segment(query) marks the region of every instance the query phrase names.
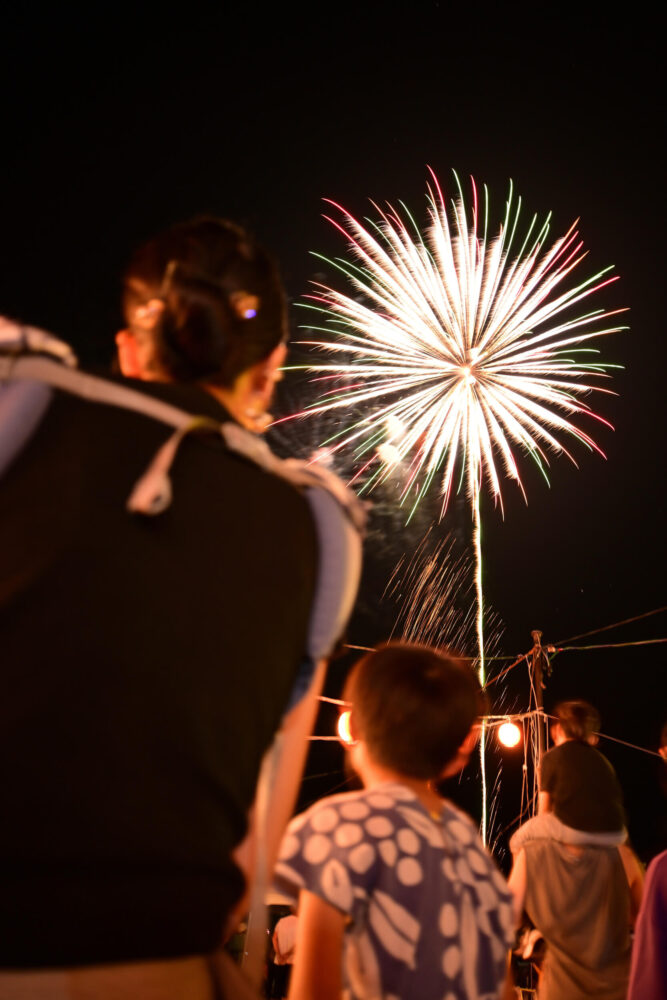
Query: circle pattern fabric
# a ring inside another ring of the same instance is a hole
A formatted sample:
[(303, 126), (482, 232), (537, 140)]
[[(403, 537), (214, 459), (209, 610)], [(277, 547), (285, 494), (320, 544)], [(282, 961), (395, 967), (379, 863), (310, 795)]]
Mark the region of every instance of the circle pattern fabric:
[(347, 916), (343, 958), (346, 988), (351, 1000), (380, 996), (434, 1000), (495, 997), (504, 979), (506, 950), (513, 942), (510, 891), (482, 844), (470, 819), (444, 800), (440, 817), (433, 818), (411, 790), (399, 784), (386, 784), (367, 790), (330, 797), (316, 804), (289, 825), (276, 870), (276, 887), (295, 896), (304, 887)]

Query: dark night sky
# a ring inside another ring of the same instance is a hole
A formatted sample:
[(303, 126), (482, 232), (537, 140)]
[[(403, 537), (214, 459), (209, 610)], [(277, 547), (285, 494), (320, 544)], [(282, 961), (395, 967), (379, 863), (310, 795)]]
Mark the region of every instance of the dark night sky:
[[(617, 428), (595, 432), (609, 460), (578, 450), (579, 470), (562, 461), (552, 464), (550, 489), (524, 462), (529, 505), (507, 484), (505, 522), (488, 501), (484, 509), (485, 592), (504, 624), (503, 653), (527, 651), (533, 627), (553, 642), (659, 607), (665, 602), (663, 497), (665, 428), (661, 229), (664, 224), (661, 91), (664, 58), (657, 21), (597, 22), (587, 15), (567, 20), (540, 12), (539, 23), (499, 15), (484, 21), (452, 11), (443, 3), (317, 7), (304, 19), (288, 6), (267, 21), (258, 5), (206, 15), (191, 4), (154, 22), (131, 11), (71, 13), (34, 6), (3, 15), (2, 137), (0, 310), (71, 339), (86, 363), (107, 364), (119, 322), (119, 277), (131, 247), (166, 224), (200, 213), (221, 214), (245, 223), (279, 255), (291, 299), (302, 296), (318, 266), (307, 252), (341, 253), (342, 244), (321, 217), (321, 197), (333, 197), (359, 215), (368, 210), (368, 198), (406, 201), (418, 219), (425, 215), (426, 164), (431, 164), (450, 191), (450, 168), (488, 184), (498, 212), (511, 176), (529, 211), (554, 212), (554, 238), (579, 216), (591, 271), (613, 262), (621, 279), (604, 297), (605, 306), (628, 305), (630, 330), (603, 343), (605, 359), (626, 366), (614, 383), (619, 397), (600, 397), (596, 406)], [(547, 709), (561, 696), (586, 696), (601, 706), (604, 731), (654, 749), (666, 711), (663, 645), (629, 650), (560, 654), (545, 696)], [(623, 781), (634, 839), (645, 857), (657, 849), (663, 815), (656, 758), (604, 744)], [(350, 641), (367, 645), (385, 635), (392, 613), (377, 598), (402, 550), (399, 532), (390, 553), (370, 559), (362, 612), (353, 623)], [(589, 640), (612, 643), (666, 635), (667, 619), (660, 615)], [(524, 676), (509, 686), (519, 706), (527, 695)], [(333, 666), (329, 689), (337, 691), (343, 668)]]

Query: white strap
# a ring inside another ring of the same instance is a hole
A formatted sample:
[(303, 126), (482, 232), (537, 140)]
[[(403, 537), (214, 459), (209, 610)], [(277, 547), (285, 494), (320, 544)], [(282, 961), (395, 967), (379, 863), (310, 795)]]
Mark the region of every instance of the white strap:
[(322, 467), (292, 459), (284, 461), (276, 457), (261, 438), (230, 421), (223, 423), (200, 417), (121, 384), (65, 367), (61, 364), (41, 357), (6, 355), (0, 354), (0, 380), (42, 382), (90, 401), (108, 404), (135, 411), (167, 424), (181, 431), (155, 457), (154, 462), (136, 484), (128, 504), (132, 510), (150, 515), (160, 513), (169, 505), (165, 480), (183, 437), (189, 432), (208, 429), (220, 431), (229, 450), (247, 458), (267, 471), (286, 479), (299, 487), (322, 487), (335, 496), (358, 530), (363, 530), (366, 518), (365, 508), (355, 495), (334, 474)]
[(78, 370), (65, 367), (61, 364), (41, 357), (4, 355), (0, 354), (0, 380), (19, 380), (40, 381), (90, 401), (103, 403), (137, 411), (176, 428), (184, 426), (192, 420), (192, 415), (176, 407), (118, 383), (84, 373)]

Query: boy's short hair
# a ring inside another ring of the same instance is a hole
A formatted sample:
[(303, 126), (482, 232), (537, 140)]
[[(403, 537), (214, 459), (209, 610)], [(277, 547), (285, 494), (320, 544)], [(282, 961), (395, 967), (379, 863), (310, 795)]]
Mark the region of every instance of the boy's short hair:
[(483, 709), (483, 699), (479, 683), (472, 669), (456, 654), (446, 650), (440, 651), (420, 645), (396, 642), (383, 645), (357, 662), (346, 680), (344, 699), (352, 703), (353, 736), (364, 740), (374, 760), (406, 776), (427, 779), (437, 778), (453, 758)]
[(566, 738), (574, 740), (585, 741), (600, 728), (600, 714), (591, 704), (581, 700), (559, 702), (553, 712)]

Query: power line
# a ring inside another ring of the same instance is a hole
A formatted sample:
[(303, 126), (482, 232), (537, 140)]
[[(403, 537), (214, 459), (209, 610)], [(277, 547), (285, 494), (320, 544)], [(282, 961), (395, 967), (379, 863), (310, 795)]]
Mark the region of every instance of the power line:
[(601, 738), (621, 744), (630, 748), (638, 750), (650, 755), (663, 759), (661, 754), (659, 752), (651, 750), (647, 748), (641, 747), (628, 742), (602, 733), (597, 734)]
[(667, 610), (667, 605), (626, 619), (615, 623), (598, 628), (589, 631), (569, 638), (558, 643), (557, 645), (561, 645), (605, 631), (649, 617)]
[[(343, 644), (343, 648), (351, 650), (355, 650), (367, 652), (375, 652), (378, 647), (368, 647), (359, 645), (347, 644)], [(485, 662), (502, 661), (506, 661), (512, 659), (513, 655), (500, 655), (496, 656), (485, 656)], [(476, 657), (470, 657), (468, 659), (476, 660)]]
[[(667, 638), (652, 639), (631, 641), (619, 643), (597, 644), (589, 644), (581, 646), (565, 646), (559, 645), (555, 647), (554, 654), (563, 652), (626, 648), (657, 644), (663, 644), (667, 643)], [(494, 677), (487, 680), (485, 688), (495, 683), (530, 656), (530, 652), (521, 654), (516, 660)]]
[[(604, 626), (579, 634), (554, 644), (557, 652), (575, 650), (579, 651), (590, 649), (616, 648), (665, 643), (667, 639), (657, 639), (611, 644), (600, 644), (581, 646), (570, 646), (565, 644), (606, 631), (667, 611), (666, 605), (647, 612)], [(508, 667), (495, 677), (487, 681), (487, 686), (494, 683), (525, 659), (530, 654), (520, 654), (519, 656), (507, 655), (490, 656), (485, 658), (487, 662), (500, 662), (510, 660), (515, 660)], [(376, 648), (359, 645), (344, 644), (346, 649), (368, 652), (374, 652)]]
[(494, 677), (487, 680), (484, 688), (486, 688), (495, 683), (517, 666), (524, 660), (526, 660), (531, 653), (524, 653), (517, 657), (514, 662), (504, 669)]
[(557, 647), (555, 652), (572, 651), (581, 651), (597, 649), (611, 649), (656, 644), (662, 644), (667, 643), (667, 638), (659, 638), (657, 639), (640, 640), (636, 641), (610, 644), (590, 644), (582, 646), (573, 646)]

